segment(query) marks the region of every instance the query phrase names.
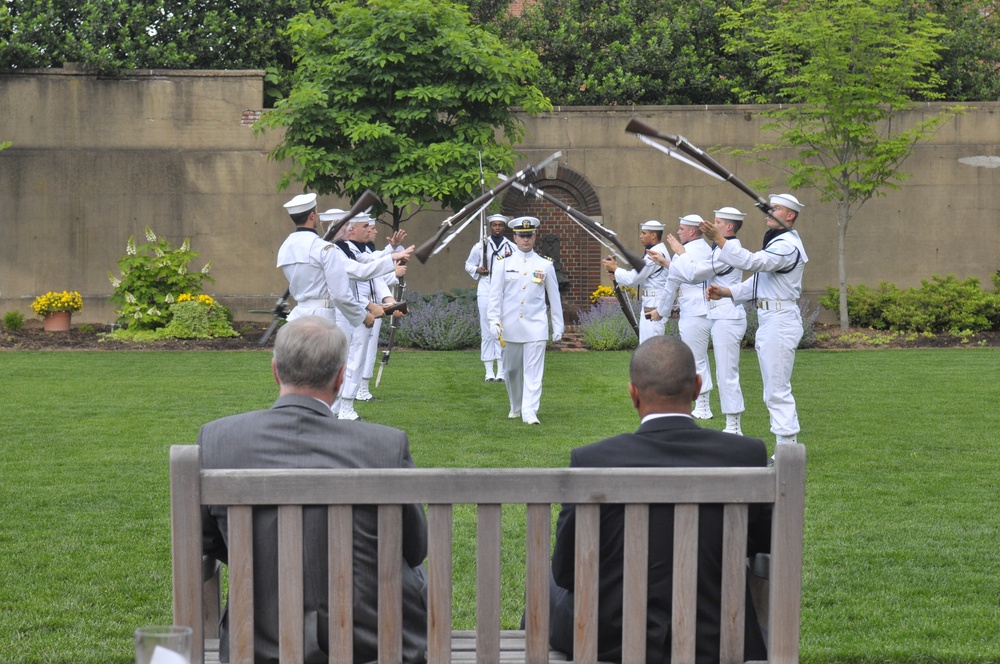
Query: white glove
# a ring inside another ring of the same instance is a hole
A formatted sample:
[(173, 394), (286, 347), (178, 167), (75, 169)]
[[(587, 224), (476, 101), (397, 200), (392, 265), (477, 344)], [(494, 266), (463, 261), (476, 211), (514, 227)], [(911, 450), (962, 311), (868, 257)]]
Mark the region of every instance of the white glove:
[(502, 334), (502, 329), (501, 325), (497, 324), (493, 324), (493, 331), (494, 335), (497, 339), (501, 338)]
[(562, 339), (562, 334), (558, 333), (554, 333), (552, 336), (552, 341), (554, 342), (558, 342)]

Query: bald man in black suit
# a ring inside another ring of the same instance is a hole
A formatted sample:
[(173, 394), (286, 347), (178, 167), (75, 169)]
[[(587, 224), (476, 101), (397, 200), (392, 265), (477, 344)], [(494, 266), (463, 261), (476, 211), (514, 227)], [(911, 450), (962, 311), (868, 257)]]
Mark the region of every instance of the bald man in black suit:
[[(658, 335), (643, 342), (632, 355), (628, 391), (642, 422), (636, 433), (622, 434), (572, 451), (570, 467), (765, 467), (769, 458), (761, 440), (699, 427), (691, 416), (691, 405), (700, 392), (701, 384), (690, 349), (678, 338)], [(670, 662), (673, 529), (673, 506), (663, 505), (650, 509), (648, 614), (647, 619), (647, 663)], [(700, 664), (719, 663), (720, 652), (722, 505), (707, 505), (700, 508), (699, 537), (696, 662)], [(601, 510), (598, 658), (602, 661), (621, 662), (624, 508), (620, 505), (604, 505)], [(573, 505), (564, 505), (559, 515), (552, 564), (550, 642), (553, 648), (572, 656), (575, 513)], [(747, 555), (770, 551), (771, 506), (750, 506)], [(746, 605), (745, 660), (766, 659), (766, 644), (748, 592)]]

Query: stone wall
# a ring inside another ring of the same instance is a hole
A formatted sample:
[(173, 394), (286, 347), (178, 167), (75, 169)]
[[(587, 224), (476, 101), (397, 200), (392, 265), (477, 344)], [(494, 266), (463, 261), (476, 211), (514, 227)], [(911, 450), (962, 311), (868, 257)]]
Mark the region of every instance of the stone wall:
[[(30, 317), (30, 299), (49, 290), (78, 290), (85, 295), (85, 310), (74, 320), (101, 325), (113, 319), (108, 272), (115, 273), (130, 234), (142, 241), (145, 225), (178, 245), (187, 237), (201, 256), (194, 268), (211, 259), (216, 281), (207, 290), (235, 310), (238, 318), (266, 318), (248, 311), (270, 308), (286, 285), (275, 265), (275, 251), (291, 227), (281, 205), (302, 187), (277, 191), (282, 168), (266, 156), (277, 140), (274, 134), (255, 135), (251, 127), (263, 104), (262, 71), (200, 72), (135, 71), (122, 78), (106, 79), (71, 69), (0, 73), (0, 140), (14, 143), (0, 154), (0, 313), (17, 308)], [(751, 198), (641, 143), (623, 129), (634, 114), (665, 132), (683, 135), (701, 148), (745, 148), (767, 140), (757, 106), (562, 108), (525, 121), (527, 133), (519, 166), (537, 162), (559, 149), (564, 154), (536, 183), (549, 193), (616, 230), (624, 243), (638, 251), (638, 223), (655, 217), (672, 227), (680, 215), (696, 212), (706, 217), (723, 204), (751, 211)], [(899, 190), (868, 202), (853, 219), (847, 235), (847, 274), (850, 283), (914, 285), (936, 273), (987, 280), (1000, 266), (997, 252), (1000, 199), (1000, 103), (982, 103), (944, 126), (930, 144), (918, 146), (902, 170), (914, 174)], [(568, 282), (564, 290), (567, 306), (576, 307), (604, 280), (600, 259), (606, 252), (553, 206), (510, 190), (503, 198), (504, 212), (541, 216), (543, 235), (555, 235)], [(806, 204), (798, 227), (810, 258), (804, 283), (811, 299), (838, 282), (836, 208), (809, 190), (794, 192)], [(473, 286), (461, 266), (478, 235), (471, 224), (450, 246), (424, 264), (413, 262), (406, 281), (420, 292)], [(785, 190), (782, 171), (770, 164), (749, 164), (715, 153), (742, 181), (771, 180), (760, 192)], [(447, 213), (426, 209), (405, 224), (417, 245), (432, 234)], [(764, 229), (761, 215), (751, 212), (742, 235), (745, 245), (756, 247)], [(928, 103), (905, 115), (903, 123), (913, 123), (943, 107)], [(349, 206), (345, 201), (323, 196), (320, 208)]]

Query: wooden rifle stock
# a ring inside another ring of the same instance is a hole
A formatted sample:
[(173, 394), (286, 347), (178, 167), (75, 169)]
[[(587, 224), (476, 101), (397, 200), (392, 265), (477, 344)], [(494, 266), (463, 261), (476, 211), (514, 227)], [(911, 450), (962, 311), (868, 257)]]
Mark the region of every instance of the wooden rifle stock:
[[(324, 240), (331, 241), (345, 224), (363, 211), (368, 209), (379, 200), (377, 195), (370, 189), (366, 189), (352, 207), (345, 214), (342, 219), (329, 227), (323, 236)], [(258, 345), (265, 345), (277, 327), (280, 321), (286, 319), (289, 313), (286, 309), (287, 302), (291, 295), (290, 289), (286, 289), (283, 295), (278, 299), (272, 312), (273, 319), (259, 340)]]

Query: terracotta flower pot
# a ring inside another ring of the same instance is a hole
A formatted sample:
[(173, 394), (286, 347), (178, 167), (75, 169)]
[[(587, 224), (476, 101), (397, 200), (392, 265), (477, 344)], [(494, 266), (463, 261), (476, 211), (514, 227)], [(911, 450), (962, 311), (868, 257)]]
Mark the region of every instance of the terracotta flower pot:
[(46, 315), (43, 319), (43, 330), (50, 332), (65, 332), (70, 330), (72, 313), (67, 311), (59, 311)]

